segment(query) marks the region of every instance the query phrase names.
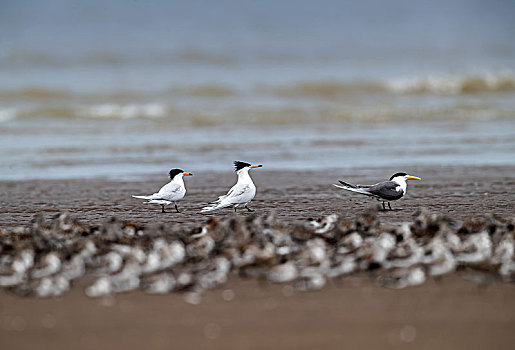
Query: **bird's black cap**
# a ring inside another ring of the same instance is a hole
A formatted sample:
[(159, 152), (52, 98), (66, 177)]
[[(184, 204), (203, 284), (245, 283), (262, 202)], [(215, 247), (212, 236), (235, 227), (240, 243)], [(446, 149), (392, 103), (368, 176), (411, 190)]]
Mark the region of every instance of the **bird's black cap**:
[(403, 172), (399, 172), (397, 173), (396, 173), (390, 177), (389, 181), (390, 179), (390, 181), (394, 179), (393, 178), (400, 176), (405, 176), (408, 174)]
[(177, 175), (181, 173), (184, 173), (184, 170), (177, 168), (173, 169), (171, 169), (169, 173), (170, 179), (172, 179)]
[(235, 171), (237, 171), (245, 167), (249, 167), (252, 165), (250, 164), (245, 162), (239, 161), (234, 161)]

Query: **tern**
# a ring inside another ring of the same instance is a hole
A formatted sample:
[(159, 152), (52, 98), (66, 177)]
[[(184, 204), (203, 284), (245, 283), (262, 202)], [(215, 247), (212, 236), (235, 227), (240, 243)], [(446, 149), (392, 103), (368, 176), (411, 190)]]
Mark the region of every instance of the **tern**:
[(382, 182), (372, 185), (355, 185), (338, 180), (342, 184), (333, 184), (336, 187), (368, 196), (373, 197), (382, 202), (383, 210), (386, 210), (385, 205), (386, 201), (390, 210), (392, 209), (389, 201), (397, 200), (401, 198), (406, 194), (407, 188), (407, 180), (422, 180), (419, 177), (407, 174), (403, 172), (398, 172), (390, 177), (389, 181)]
[(201, 211), (201, 213), (208, 212), (227, 207), (233, 206), (235, 213), (237, 207), (242, 204), (244, 204), (245, 208), (250, 212), (254, 211), (247, 206), (255, 196), (256, 192), (256, 188), (249, 174), (249, 170), (255, 168), (262, 167), (262, 165), (252, 165), (248, 163), (240, 161), (234, 161), (235, 170), (238, 176), (237, 183), (231, 188), (227, 194), (219, 197), (216, 201), (209, 203), (211, 205), (204, 207)]
[(169, 174), (171, 181), (162, 187), (158, 192), (151, 195), (145, 196), (134, 195), (131, 197), (148, 200), (147, 204), (148, 203), (158, 204), (161, 205), (162, 213), (165, 213), (165, 206), (174, 203), (177, 213), (181, 212), (178, 209), (176, 202), (184, 198), (186, 191), (183, 176), (192, 176), (193, 174), (185, 171), (181, 169), (170, 169)]

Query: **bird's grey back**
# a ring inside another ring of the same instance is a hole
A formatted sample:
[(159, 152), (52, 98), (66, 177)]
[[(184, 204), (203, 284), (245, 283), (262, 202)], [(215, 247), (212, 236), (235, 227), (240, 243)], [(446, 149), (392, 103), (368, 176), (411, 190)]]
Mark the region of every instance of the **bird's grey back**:
[(387, 200), (396, 200), (401, 198), (404, 194), (404, 191), (400, 188), (398, 191), (397, 188), (401, 186), (397, 182), (391, 181), (386, 181), (367, 187), (367, 191), (372, 194)]

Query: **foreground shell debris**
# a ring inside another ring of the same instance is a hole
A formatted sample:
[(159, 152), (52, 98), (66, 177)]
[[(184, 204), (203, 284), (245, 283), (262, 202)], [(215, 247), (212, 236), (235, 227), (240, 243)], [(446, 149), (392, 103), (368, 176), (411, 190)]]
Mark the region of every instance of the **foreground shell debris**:
[(232, 217), (217, 221), (213, 218), (204, 226), (192, 231), (175, 226), (145, 227), (112, 219), (98, 227), (86, 226), (64, 212), (47, 222), (40, 216), (35, 217), (30, 227), (6, 231), (0, 230), (0, 286), (20, 295), (45, 297), (61, 295), (70, 289), (73, 283), (87, 286), (85, 291), (88, 296), (95, 297), (139, 289), (149, 293), (165, 293), (181, 291), (196, 295), (226, 282), (230, 276), (264, 279), (272, 282), (289, 283), (300, 290), (313, 290), (323, 288), (328, 281), (346, 275), (366, 272), (379, 284), (392, 288), (401, 288), (422, 284), (429, 278), (458, 271), (471, 275), (470, 279), (479, 282), (497, 279), (508, 282), (515, 281), (514, 240), (515, 217), (501, 219), (489, 215), (459, 223), (445, 216), (429, 213), (425, 208), (415, 213), (413, 221), (397, 226), (381, 225), (377, 218), (375, 210), (371, 209), (352, 221), (333, 214), (318, 220), (309, 220), (292, 224), (279, 221), (273, 216)]

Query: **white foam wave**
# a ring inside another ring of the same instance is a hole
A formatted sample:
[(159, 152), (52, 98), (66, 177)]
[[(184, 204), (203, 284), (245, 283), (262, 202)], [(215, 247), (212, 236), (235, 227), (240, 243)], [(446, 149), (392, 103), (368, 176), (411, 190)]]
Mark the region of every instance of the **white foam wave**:
[(492, 71), (479, 74), (453, 75), (440, 74), (418, 75), (410, 77), (398, 77), (387, 80), (329, 81), (303, 81), (279, 87), (263, 87), (256, 89), (260, 92), (270, 93), (281, 98), (303, 98), (335, 100), (350, 94), (362, 94), (391, 93), (400, 95), (409, 94), (452, 95), (461, 95), (487, 93), (503, 93), (515, 91), (515, 74), (510, 71)]
[(511, 91), (515, 90), (515, 74), (509, 70), (497, 73), (489, 72), (483, 74), (462, 76), (442, 75), (431, 75), (419, 77), (413, 77), (393, 79), (387, 82), (387, 87), (392, 91), (399, 94), (412, 93), (422, 93), (445, 94), (452, 95), (487, 92), (496, 92)]
[(74, 119), (135, 119), (139, 118), (144, 119), (156, 119), (165, 117), (169, 110), (167, 106), (157, 103), (152, 103), (138, 104), (134, 103), (128, 104), (119, 104), (105, 103), (86, 106), (60, 106), (56, 107), (45, 105), (36, 105), (29, 107), (11, 107), (0, 109), (0, 123), (18, 119), (51, 118)]
[(17, 115), (17, 109), (13, 108), (6, 108), (4, 109), (0, 109), (0, 122), (6, 122), (10, 120), (16, 119)]
[(166, 115), (167, 110), (165, 106), (157, 103), (149, 103), (145, 104), (128, 104), (124, 105), (116, 104), (103, 104), (84, 107), (81, 107), (78, 112), (78, 117), (89, 118), (96, 118), (100, 119), (111, 118), (127, 119), (142, 118), (160, 118)]

